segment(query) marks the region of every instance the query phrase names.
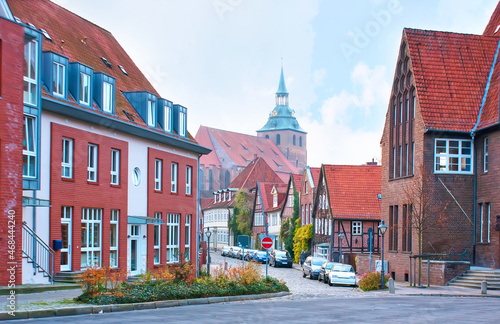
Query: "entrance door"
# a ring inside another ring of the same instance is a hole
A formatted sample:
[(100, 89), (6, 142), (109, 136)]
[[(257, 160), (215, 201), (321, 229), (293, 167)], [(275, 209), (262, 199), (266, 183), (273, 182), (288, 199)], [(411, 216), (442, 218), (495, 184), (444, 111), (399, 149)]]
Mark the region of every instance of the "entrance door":
[(61, 228), (62, 248), (60, 251), (61, 258), (60, 267), (60, 271), (71, 271), (71, 258), (72, 252), (71, 254), (72, 231), (72, 207), (62, 207), (61, 224)]
[(129, 250), (130, 268), (130, 275), (133, 276), (141, 274), (140, 255), (140, 225), (130, 225), (130, 246)]

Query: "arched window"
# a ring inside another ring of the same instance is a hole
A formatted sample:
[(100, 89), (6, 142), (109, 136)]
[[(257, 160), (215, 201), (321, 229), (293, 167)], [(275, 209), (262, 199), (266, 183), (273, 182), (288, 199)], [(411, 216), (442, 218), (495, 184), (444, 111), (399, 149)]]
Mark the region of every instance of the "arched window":
[(297, 136), (293, 135), (293, 144), (295, 147), (296, 143), (296, 137)]
[(225, 183), (224, 188), (228, 188), (230, 183), (230, 173), (227, 169), (225, 172)]
[(299, 146), (302, 147), (302, 137), (299, 137)]
[(265, 135), (265, 138), (268, 139), (269, 139), (269, 135)]
[(280, 145), (280, 134), (277, 134), (276, 139), (276, 145)]
[(211, 170), (209, 170), (209, 180), (208, 178), (209, 184), (209, 190), (212, 191), (213, 191), (213, 171)]

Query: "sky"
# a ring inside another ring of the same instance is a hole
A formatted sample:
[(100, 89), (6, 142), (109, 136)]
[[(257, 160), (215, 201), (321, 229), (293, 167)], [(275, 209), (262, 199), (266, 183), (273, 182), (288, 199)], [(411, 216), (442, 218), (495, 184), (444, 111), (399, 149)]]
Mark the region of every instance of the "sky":
[(341, 0), (66, 0), (52, 0), (64, 7), (111, 32), (163, 97), (188, 108), (188, 130), (194, 137), (200, 125), (253, 135), (265, 124), (274, 106), (282, 64), (290, 102), (300, 126), (307, 132), (308, 165), (315, 167), (325, 164), (362, 164), (372, 160), (380, 162), (380, 144), (402, 32), (404, 27), (476, 34), (481, 35), (499, 0)]

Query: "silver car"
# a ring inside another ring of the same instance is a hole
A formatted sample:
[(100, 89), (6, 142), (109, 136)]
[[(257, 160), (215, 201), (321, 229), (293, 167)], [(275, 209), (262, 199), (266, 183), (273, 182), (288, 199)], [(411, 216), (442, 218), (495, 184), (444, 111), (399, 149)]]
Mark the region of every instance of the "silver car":
[(335, 284), (338, 284), (356, 286), (356, 275), (354, 270), (352, 266), (348, 264), (340, 264), (338, 265), (334, 265), (332, 269), (328, 275), (329, 277), (329, 283), (331, 287)]
[(311, 256), (307, 257), (302, 266), (303, 277), (305, 278), (305, 277), (309, 276), (309, 279), (316, 279), (318, 278), (321, 267), (324, 263), (328, 261), (327, 259), (320, 257), (314, 257)]

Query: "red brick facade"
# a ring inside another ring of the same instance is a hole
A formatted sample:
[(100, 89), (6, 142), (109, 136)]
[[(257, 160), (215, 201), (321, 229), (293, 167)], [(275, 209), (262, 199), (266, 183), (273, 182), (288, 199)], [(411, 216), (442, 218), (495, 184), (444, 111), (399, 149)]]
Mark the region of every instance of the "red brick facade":
[[(127, 268), (127, 235), (128, 213), (128, 143), (120, 140), (58, 124), (52, 122), (51, 127), (50, 200), (52, 206), (50, 210), (50, 240), (61, 239), (61, 209), (64, 205), (73, 208), (72, 223), (72, 271), (81, 270), (81, 232), (82, 208), (95, 208), (102, 209), (101, 231), (101, 266), (110, 266), (110, 224), (111, 210), (119, 210), (118, 241), (118, 267), (123, 270)], [(61, 171), (62, 138), (73, 139), (73, 179), (62, 178)], [(98, 153), (97, 182), (91, 182), (87, 180), (88, 143), (98, 145)], [(110, 173), (111, 163), (111, 149), (116, 149), (120, 151), (119, 186), (112, 185)], [(60, 251), (55, 252), (55, 273), (60, 272)]]
[[(180, 214), (179, 227), (179, 261), (184, 263), (185, 247), (186, 240), (185, 233), (185, 227), (186, 215), (191, 215), (190, 236), (191, 237), (189, 259), (195, 262), (196, 258), (196, 217), (197, 195), (196, 189), (197, 169), (197, 160), (194, 158), (189, 158), (156, 149), (148, 148), (148, 175), (147, 179), (148, 193), (148, 217), (154, 217), (155, 213), (161, 213), (162, 220), (167, 224), (167, 214)], [(154, 251), (153, 247), (154, 239), (154, 225), (148, 225), (147, 236), (147, 244), (148, 248), (147, 261), (147, 266), (148, 270), (154, 269)], [(167, 226), (161, 224), (161, 232), (160, 265), (166, 265), (166, 255), (167, 231)], [(162, 164), (162, 183), (161, 190), (155, 190), (155, 160), (160, 160)], [(177, 193), (171, 192), (171, 167), (172, 163), (177, 163)], [(188, 165), (191, 169), (191, 194), (186, 194), (186, 174)]]
[[(22, 228), (22, 196), (23, 148), (22, 144), (23, 134), (23, 75), (24, 41), (24, 28), (0, 17), (0, 120), (5, 121), (0, 128), (0, 242), (2, 246), (0, 257), (3, 261), (0, 266), (0, 286), (6, 286), (13, 283), (18, 284), (22, 282), (21, 250)], [(13, 249), (9, 249), (14, 237), (15, 245), (14, 253), (9, 253)], [(15, 271), (10, 271), (11, 266), (15, 266)]]

